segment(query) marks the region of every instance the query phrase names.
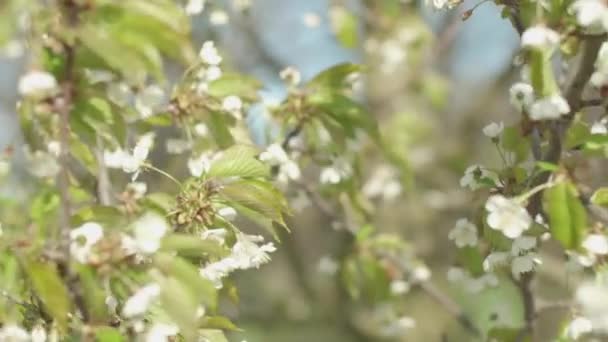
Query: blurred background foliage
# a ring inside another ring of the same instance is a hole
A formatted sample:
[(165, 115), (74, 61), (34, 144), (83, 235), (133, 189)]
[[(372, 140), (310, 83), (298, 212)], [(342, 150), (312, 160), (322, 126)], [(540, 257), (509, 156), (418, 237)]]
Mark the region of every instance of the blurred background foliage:
[[(412, 287), (407, 294), (393, 294), (388, 289), (392, 276), (390, 266), (367, 263), (366, 253), (393, 248), (399, 236), (408, 243), (397, 247), (428, 264), (435, 287), (454, 297), (481, 330), (521, 322), (522, 310), (519, 292), (508, 282), (474, 295), (449, 287), (445, 276), (447, 268), (458, 261), (455, 248), (448, 242), (447, 235), (457, 217), (476, 215), (471, 211), (486, 194), (473, 194), (459, 187), (459, 180), (467, 166), (473, 163), (500, 166), (500, 161), (493, 147), (479, 131), (490, 121), (503, 120), (509, 125), (517, 121), (508, 105), (506, 94), (509, 86), (518, 76), (512, 64), (519, 40), (509, 21), (500, 19), (500, 9), (490, 2), (478, 6), (468, 20), (462, 21), (461, 12), (477, 4), (468, 0), (456, 11), (436, 13), (420, 2), (393, 0), (251, 0), (247, 6), (234, 6), (233, 1), (209, 1), (201, 14), (192, 18), (194, 47), (214, 39), (232, 68), (259, 79), (263, 85), (260, 95), (263, 103), (272, 106), (284, 100), (289, 93), (278, 73), (287, 66), (296, 67), (305, 82), (330, 66), (346, 62), (361, 63), (365, 69), (356, 95), (378, 121), (384, 143), (393, 154), (404, 160), (409, 185), (396, 197), (375, 195), (362, 201), (368, 207), (373, 225), (374, 238), (357, 235), (354, 243), (342, 226), (347, 210), (335, 214), (318, 205), (300, 205), (288, 222), (292, 233), (281, 234), (281, 244), (271, 263), (257, 272), (240, 273), (234, 280), (240, 290), (238, 300), (222, 303), (223, 311), (244, 331), (231, 333), (229, 340), (254, 342), (289, 341), (467, 341), (476, 339), (458, 324), (442, 304), (419, 287)], [(11, 41), (9, 32), (17, 23), (21, 0), (0, 4), (0, 39), (5, 45), (0, 62), (0, 145), (20, 144), (21, 136), (14, 109), (17, 98), (16, 82), (28, 60), (28, 48)], [(544, 263), (537, 286), (545, 299), (561, 298), (568, 290), (569, 278), (560, 270), (561, 258), (557, 252), (543, 257)], [(274, 126), (271, 112), (263, 104), (253, 105), (248, 117), (249, 131), (258, 145), (268, 144), (281, 128)], [(365, 144), (356, 154), (365, 180), (375, 173), (386, 161), (371, 144)], [(543, 340), (549, 340), (564, 313), (557, 310), (542, 316), (540, 329)], [(414, 318), (416, 326), (394, 333), (385, 323), (401, 316)], [(27, 183), (26, 172), (13, 173), (13, 186), (3, 189), (15, 196)], [(163, 37), (167, 55), (186, 47), (180, 40), (189, 37)], [(174, 82), (182, 72), (178, 60), (169, 65), (168, 74), (159, 74), (157, 78)], [(129, 65), (129, 58), (113, 61), (130, 73), (141, 61), (135, 56)], [(366, 275), (356, 279), (347, 272), (350, 266), (360, 267)], [(146, 174), (145, 179), (161, 188), (165, 179)], [(179, 165), (165, 165), (176, 173), (185, 173)], [(154, 155), (155, 165), (163, 165), (164, 155)], [(292, 202), (296, 202), (304, 188), (295, 191)], [(181, 22), (167, 22), (179, 31)], [(187, 59), (191, 52), (174, 54)], [(392, 309), (387, 309), (382, 302), (390, 300)], [(95, 44), (94, 36), (84, 40)], [(314, 170), (304, 170), (314, 178)], [(329, 203), (331, 210), (340, 203)]]

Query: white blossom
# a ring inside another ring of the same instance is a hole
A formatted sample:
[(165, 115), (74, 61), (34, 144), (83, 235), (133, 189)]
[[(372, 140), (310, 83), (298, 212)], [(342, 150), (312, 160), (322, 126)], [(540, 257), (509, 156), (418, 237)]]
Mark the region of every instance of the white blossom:
[(251, 0), (233, 0), (232, 3), (232, 4), (237, 11), (243, 11), (249, 9), (251, 6)]
[(536, 248), (537, 242), (536, 238), (532, 236), (523, 236), (523, 235), (514, 239), (512, 244), (511, 253), (514, 256), (518, 256), (531, 250)]
[(320, 183), (325, 184), (337, 184), (348, 178), (352, 174), (352, 170), (350, 165), (342, 158), (337, 158), (331, 166), (326, 167), (321, 170), (319, 178)]
[(135, 108), (138, 112), (142, 118), (147, 118), (159, 111), (165, 102), (165, 94), (162, 88), (156, 85), (150, 85), (144, 89), (135, 96)]
[(122, 315), (127, 318), (132, 318), (137, 316), (141, 316), (146, 313), (149, 308), (154, 302), (160, 294), (160, 286), (155, 283), (151, 283), (141, 288), (135, 292), (132, 296), (128, 298), (123, 307), (122, 311)]
[(586, 237), (582, 243), (583, 248), (584, 248), (591, 253), (598, 255), (604, 255), (608, 254), (608, 239), (605, 235), (597, 234), (591, 234)]
[(194, 133), (199, 137), (207, 137), (209, 134), (209, 129), (206, 124), (202, 123), (199, 123), (194, 126)]
[(430, 279), (431, 277), (431, 270), (427, 267), (423, 265), (417, 265), (412, 271), (411, 275), (413, 280), (420, 282), (426, 281)]
[(484, 271), (489, 272), (496, 270), (496, 268), (506, 265), (508, 262), (510, 257), (509, 253), (505, 252), (493, 252), (488, 254), (484, 260), (482, 264)]
[(389, 323), (382, 327), (380, 332), (383, 337), (397, 337), (402, 336), (410, 330), (416, 326), (416, 322), (412, 317), (403, 316), (397, 319), (389, 321)]
[(532, 220), (525, 208), (522, 207), (520, 203), (513, 199), (507, 198), (501, 195), (493, 195), (489, 197), (484, 208), (488, 211), (487, 222), (490, 228), (501, 231), (506, 236), (512, 239), (519, 237), (522, 233), (530, 227)]
[(567, 324), (566, 330), (566, 334), (569, 339), (577, 340), (584, 335), (588, 333), (592, 332), (593, 329), (592, 322), (588, 319), (584, 317), (577, 317)]
[(30, 342), (30, 336), (26, 330), (19, 326), (11, 323), (4, 325), (0, 330), (0, 341), (13, 342)]
[(214, 66), (218, 65), (222, 62), (222, 58), (219, 54), (217, 50), (213, 41), (204, 42), (200, 51), (199, 56), (202, 60), (206, 64)]
[(321, 17), (316, 13), (312, 12), (308, 12), (304, 14), (302, 18), (304, 25), (310, 28), (316, 28), (320, 26), (321, 22)]
[(214, 10), (210, 13), (209, 20), (212, 25), (219, 26), (227, 24), (229, 20), (229, 17), (226, 11), (219, 9), (215, 9), (217, 10)]
[(217, 212), (218, 215), (229, 221), (233, 221), (236, 217), (237, 216), (237, 212), (234, 208), (230, 207), (224, 207), (220, 209)]
[(269, 254), (276, 250), (272, 242), (261, 244), (264, 240), (262, 236), (250, 235), (242, 233), (237, 233), (237, 242), (233, 245), (230, 255), (218, 261), (210, 263), (200, 269), (201, 276), (213, 282), (218, 289), (222, 287), (221, 279), (225, 277), (236, 270), (244, 270), (253, 268), (257, 268), (271, 260)]
[(605, 119), (603, 119), (600, 121), (594, 122), (591, 127), (590, 132), (593, 134), (599, 134), (604, 135), (608, 134), (608, 127), (606, 126), (606, 122), (607, 123)]
[(469, 276), (469, 278), (465, 279), (464, 283), (465, 289), (470, 293), (478, 293), (489, 287), (494, 287), (498, 285), (498, 278), (492, 273), (486, 273), (476, 278)]
[(205, 5), (206, 0), (189, 0), (185, 6), (185, 10), (186, 14), (192, 16), (197, 15), (203, 12)]
[(215, 229), (208, 229), (202, 232), (201, 235), (201, 239), (206, 240), (212, 240), (217, 242), (220, 244), (224, 244), (225, 242), (225, 238), (227, 234), (227, 230), (223, 228), (217, 228)]
[(147, 330), (145, 337), (145, 342), (169, 342), (173, 340), (169, 338), (179, 334), (179, 329), (176, 325), (172, 324), (162, 323), (155, 323)]
[(267, 147), (265, 151), (260, 154), (259, 159), (264, 162), (270, 165), (279, 167), (277, 178), (280, 184), (287, 184), (289, 180), (298, 180), (301, 176), (301, 171), (297, 163), (289, 157), (281, 145), (277, 143), (273, 143)]
[(570, 113), (570, 107), (568, 103), (562, 96), (558, 94), (554, 94), (537, 100), (531, 105), (529, 114), (532, 120), (546, 120), (557, 119), (563, 115)]
[(382, 165), (377, 167), (362, 188), (362, 192), (366, 197), (371, 198), (381, 197), (385, 200), (392, 200), (401, 194), (402, 188), (401, 184), (397, 178), (398, 174), (394, 168), (388, 165)]
[(280, 75), (279, 73), (281, 79), (285, 81), (288, 85), (295, 86), (299, 85), (301, 81), (301, 76), (300, 72), (294, 67), (290, 66), (282, 70), (281, 69)]
[(405, 61), (407, 57), (407, 53), (405, 47), (398, 41), (394, 39), (388, 39), (381, 44), (379, 52), (380, 52), (381, 62), (380, 68), (383, 73), (387, 74), (395, 71), (399, 65), (400, 65)]
[(47, 340), (47, 334), (45, 329), (43, 326), (38, 324), (32, 328), (31, 335), (31, 342), (46, 342)]
[(41, 178), (53, 177), (57, 175), (60, 170), (60, 166), (58, 162), (56, 157), (44, 151), (39, 150), (32, 153), (30, 151), (28, 148), (24, 148), (27, 165), (27, 169), (29, 173), (36, 177)]
[(466, 218), (460, 218), (456, 223), (455, 227), (450, 231), (448, 236), (450, 240), (453, 240), (457, 247), (461, 248), (467, 246), (476, 246), (478, 241), (477, 232), (477, 227)]
[(233, 113), (238, 113), (242, 110), (243, 104), (241, 98), (235, 95), (231, 95), (226, 97), (225, 97), (222, 102), (222, 108), (227, 111)]
[(88, 263), (93, 247), (103, 236), (103, 228), (98, 223), (92, 222), (88, 222), (70, 231), (70, 255), (77, 261), (84, 264)]
[(502, 122), (497, 123), (493, 122), (484, 127), (482, 131), (484, 135), (488, 137), (493, 139), (496, 138), (503, 132), (504, 128), (504, 123)]
[(312, 203), (309, 197), (305, 191), (298, 191), (296, 196), (292, 198), (290, 198), (290, 207), (296, 212), (300, 212), (304, 210), (305, 208), (309, 207), (313, 204)]
[(47, 150), (50, 154), (56, 158), (60, 156), (61, 152), (61, 144), (60, 142), (56, 140), (51, 140), (53, 141), (49, 141), (47, 145)]
[(510, 97), (510, 102), (518, 111), (522, 112), (528, 109), (530, 105), (534, 102), (534, 90), (532, 86), (527, 83), (519, 82), (512, 85), (509, 91)]
[(466, 169), (464, 174), (460, 181), (460, 186), (475, 191), (483, 186), (482, 179), (489, 179), (495, 182), (497, 177), (491, 172), (486, 169), (480, 165), (471, 165)]
[(135, 222), (133, 227), (135, 247), (137, 251), (143, 254), (151, 254), (157, 251), (160, 247), (162, 239), (169, 229), (169, 226), (166, 220), (161, 215), (151, 212), (147, 212)]
[(462, 2), (461, 0), (425, 0), (425, 4), (428, 6), (432, 6), (435, 10), (450, 9), (454, 8), (454, 7)]
[(588, 32), (593, 33), (599, 33), (605, 30), (606, 21), (608, 20), (608, 9), (603, 1), (597, 0), (577, 0), (571, 5), (570, 9), (576, 16), (577, 23), (581, 26), (587, 29)]
[(580, 313), (591, 322), (594, 332), (603, 333), (608, 333), (608, 285), (597, 282), (585, 282), (576, 289), (575, 299), (580, 309)]
[(324, 274), (330, 275), (334, 275), (338, 270), (339, 269), (339, 265), (337, 261), (333, 257), (326, 255), (320, 258), (317, 266), (319, 271), (320, 272)]
[(16, 59), (24, 55), (25, 50), (25, 46), (20, 40), (16, 39), (12, 39), (7, 42), (4, 46), (0, 47), (0, 56), (10, 59)]
[(111, 168), (122, 168), (123, 163), (129, 156), (128, 152), (125, 151), (119, 148), (113, 151), (107, 150), (104, 151), (104, 162), (106, 167)]
[(187, 166), (189, 170), (191, 175), (195, 177), (199, 177), (205, 173), (208, 172), (211, 167), (213, 160), (212, 154), (208, 152), (203, 152), (197, 157), (193, 157), (189, 158), (187, 162)]
[(410, 290), (410, 284), (407, 282), (403, 280), (392, 280), (390, 284), (390, 290), (391, 294), (396, 295), (402, 295), (406, 293)]
[(521, 43), (522, 47), (526, 47), (542, 49), (551, 49), (555, 47), (559, 44), (559, 34), (553, 30), (544, 26), (539, 25), (528, 28), (522, 35), (521, 39)]
[(521, 274), (527, 273), (533, 271), (537, 265), (542, 263), (539, 257), (534, 253), (530, 253), (523, 255), (514, 257), (511, 264), (511, 269), (514, 279), (520, 279)]
[(114, 314), (115, 313), (118, 306), (118, 301), (115, 296), (110, 295), (108, 297), (107, 295), (104, 301), (104, 302), (110, 313)]
[(135, 146), (132, 154), (125, 151), (119, 148), (119, 149), (112, 151), (104, 151), (104, 161), (107, 167), (112, 168), (121, 168), (125, 173), (134, 173), (132, 180), (135, 180), (141, 168), (143, 167), (154, 142), (154, 133), (147, 133), (140, 137)]
[(166, 142), (166, 147), (167, 153), (172, 154), (181, 154), (191, 149), (192, 145), (191, 141), (183, 139), (167, 139)]
[(48, 96), (58, 89), (58, 85), (57, 81), (53, 75), (47, 72), (39, 71), (30, 71), (24, 75), (19, 79), (18, 88), (19, 93), (23, 96), (40, 97)]
[(459, 267), (450, 267), (447, 272), (446, 276), (448, 281), (451, 283), (458, 283), (464, 280), (467, 276), (467, 272), (463, 269)]
[(590, 83), (595, 87), (600, 88), (608, 85), (608, 43), (604, 42), (599, 49), (597, 57), (594, 64), (595, 70), (590, 79)]
[(108, 84), (107, 89), (107, 93), (108, 99), (117, 105), (123, 107), (127, 105), (131, 100), (133, 96), (133, 93), (130, 87), (126, 83), (120, 82), (116, 82)]

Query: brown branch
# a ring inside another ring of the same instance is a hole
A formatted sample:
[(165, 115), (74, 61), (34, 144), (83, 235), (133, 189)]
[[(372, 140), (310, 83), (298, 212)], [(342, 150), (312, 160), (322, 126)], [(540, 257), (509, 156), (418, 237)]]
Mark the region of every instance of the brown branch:
[[(565, 91), (565, 97), (570, 106), (571, 112), (562, 119), (551, 122), (548, 125), (550, 134), (549, 147), (546, 153), (541, 160), (545, 162), (556, 164), (560, 163), (563, 147), (563, 142), (566, 133), (571, 124), (575, 114), (583, 107), (585, 102), (581, 98), (586, 85), (594, 71), (594, 63), (601, 45), (606, 38), (602, 36), (588, 38), (585, 42), (580, 59), (578, 68), (570, 84)], [(529, 273), (522, 276), (518, 284), (524, 303), (524, 313), (526, 324), (518, 337), (517, 341), (522, 341), (529, 334), (533, 334), (534, 330), (534, 324), (536, 313), (535, 303), (531, 288), (531, 284), (534, 277), (534, 273)], [(542, 213), (542, 190), (532, 196), (527, 209), (532, 217)], [(551, 175), (548, 171), (540, 174), (532, 181), (531, 187), (533, 188), (542, 184), (546, 183)]]
[[(59, 241), (59, 250), (64, 256), (57, 264), (60, 273), (69, 288), (73, 301), (80, 312), (84, 321), (88, 321), (89, 316), (85, 301), (78, 285), (78, 276), (71, 267), (70, 242), (70, 234), (71, 202), (69, 190), (70, 184), (69, 156), (70, 146), (70, 115), (74, 102), (76, 81), (75, 76), (76, 54), (74, 43), (68, 43), (62, 41), (65, 63), (63, 77), (61, 81), (61, 94), (56, 100), (59, 117), (59, 131), (60, 153), (58, 157), (60, 168), (57, 183), (60, 199), (60, 224), (58, 237)], [(79, 7), (73, 0), (65, 0), (60, 3), (68, 29), (77, 26)]]

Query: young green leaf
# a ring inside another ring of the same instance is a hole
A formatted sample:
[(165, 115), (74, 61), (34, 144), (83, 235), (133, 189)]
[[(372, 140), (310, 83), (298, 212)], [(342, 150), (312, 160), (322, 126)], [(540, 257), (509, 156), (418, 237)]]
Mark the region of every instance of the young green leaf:
[(251, 146), (238, 145), (225, 150), (220, 158), (212, 163), (208, 173), (206, 175), (209, 177), (221, 177), (226, 178), (231, 177), (254, 178), (264, 178), (269, 176), (269, 168), (263, 163), (256, 158), (258, 151), (257, 149)]
[(550, 228), (552, 236), (561, 243), (564, 248), (569, 249), (575, 249), (579, 247), (584, 230), (587, 228), (587, 218), (585, 209), (577, 195), (576, 190), (572, 184), (567, 182), (562, 182), (544, 191), (544, 198), (545, 210), (549, 218)]
[(57, 323), (60, 330), (66, 332), (68, 324), (68, 314), (71, 308), (71, 303), (69, 293), (55, 266), (53, 264), (36, 261), (29, 261), (25, 263), (24, 267), (32, 283), (33, 288), (37, 296), (44, 305), (45, 309), (48, 313)]

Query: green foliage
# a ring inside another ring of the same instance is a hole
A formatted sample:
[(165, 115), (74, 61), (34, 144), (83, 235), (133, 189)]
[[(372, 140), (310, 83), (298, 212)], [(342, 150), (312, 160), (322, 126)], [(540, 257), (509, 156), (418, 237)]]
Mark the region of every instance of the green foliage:
[(581, 242), (582, 236), (587, 227), (587, 218), (586, 211), (579, 199), (573, 184), (566, 182), (561, 182), (544, 191), (544, 198), (546, 210), (549, 219), (551, 233), (554, 238), (561, 243), (564, 248), (569, 249), (577, 249)]

